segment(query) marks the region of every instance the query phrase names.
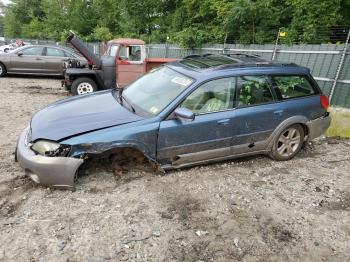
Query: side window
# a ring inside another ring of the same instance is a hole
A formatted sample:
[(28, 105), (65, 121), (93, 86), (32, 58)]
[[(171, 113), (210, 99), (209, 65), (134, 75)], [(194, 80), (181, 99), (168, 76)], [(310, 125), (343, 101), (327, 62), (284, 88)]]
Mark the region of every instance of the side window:
[(237, 107), (243, 107), (253, 105), (268, 103), (273, 101), (273, 97), (271, 91), (271, 84), (267, 76), (240, 76), (237, 80)]
[(233, 102), (235, 91), (235, 84), (236, 78), (232, 77), (230, 78), (226, 78), (214, 80), (206, 83), (197, 88), (194, 92), (189, 95), (182, 104), (183, 107), (185, 107), (198, 114), (201, 113), (207, 113), (220, 111), (234, 108), (233, 107)]
[(43, 47), (28, 47), (30, 48), (22, 49), (20, 52), (24, 55), (32, 55), (41, 56), (43, 52)]
[(46, 56), (57, 57), (65, 57), (64, 51), (59, 49), (47, 47)]
[(66, 51), (64, 53), (64, 57), (75, 58), (75, 56), (73, 54)]
[(274, 76), (273, 79), (275, 86), (274, 88), (277, 95), (278, 100), (282, 100), (287, 99), (299, 97), (315, 94), (315, 90), (314, 89), (307, 79), (303, 76)]
[(127, 60), (132, 61), (141, 61), (141, 46), (129, 46), (129, 59)]

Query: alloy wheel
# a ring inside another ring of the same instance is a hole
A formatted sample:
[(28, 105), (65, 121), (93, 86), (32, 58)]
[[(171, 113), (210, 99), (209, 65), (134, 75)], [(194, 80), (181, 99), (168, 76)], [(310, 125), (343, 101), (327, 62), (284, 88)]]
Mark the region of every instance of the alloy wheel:
[(279, 155), (284, 157), (288, 157), (295, 153), (298, 149), (301, 142), (301, 135), (298, 129), (294, 128), (295, 127), (291, 127), (287, 129), (280, 135), (280, 136), (277, 143), (277, 152)]

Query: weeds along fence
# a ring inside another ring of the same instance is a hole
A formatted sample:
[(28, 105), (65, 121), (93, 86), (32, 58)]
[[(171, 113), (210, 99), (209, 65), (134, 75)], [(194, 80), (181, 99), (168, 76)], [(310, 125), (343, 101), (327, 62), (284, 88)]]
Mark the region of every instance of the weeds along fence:
[(277, 44), (263, 45), (220, 44), (216, 45), (208, 45), (200, 48), (188, 49), (181, 48), (175, 45), (165, 44), (151, 44), (147, 45), (148, 57), (182, 58), (188, 55), (211, 53), (218, 54), (241, 53), (258, 55), (262, 58), (269, 60), (275, 60), (284, 62), (295, 63), (310, 68), (312, 74), (317, 81), (322, 91), (330, 97), (331, 101), (331, 105), (341, 107), (350, 108), (350, 61), (349, 36), (344, 44), (295, 45), (290, 46)]

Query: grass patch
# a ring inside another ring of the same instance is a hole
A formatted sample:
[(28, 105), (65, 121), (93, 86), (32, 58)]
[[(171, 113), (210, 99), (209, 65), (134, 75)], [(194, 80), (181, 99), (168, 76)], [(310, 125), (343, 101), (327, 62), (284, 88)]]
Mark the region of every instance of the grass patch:
[(350, 110), (332, 108), (328, 111), (330, 111), (332, 119), (331, 124), (327, 131), (325, 135), (328, 137), (337, 137), (350, 138)]

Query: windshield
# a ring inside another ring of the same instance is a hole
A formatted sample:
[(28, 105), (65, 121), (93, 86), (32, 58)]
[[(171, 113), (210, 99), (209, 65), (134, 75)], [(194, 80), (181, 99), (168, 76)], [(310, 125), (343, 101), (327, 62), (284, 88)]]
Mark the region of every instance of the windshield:
[(106, 56), (110, 56), (115, 57), (117, 54), (117, 50), (118, 52), (119, 45), (110, 45), (104, 55)]
[(123, 95), (132, 105), (152, 115), (157, 115), (179, 95), (183, 91), (193, 82), (193, 79), (183, 75), (167, 67), (161, 67), (146, 74), (131, 84), (124, 90)]

